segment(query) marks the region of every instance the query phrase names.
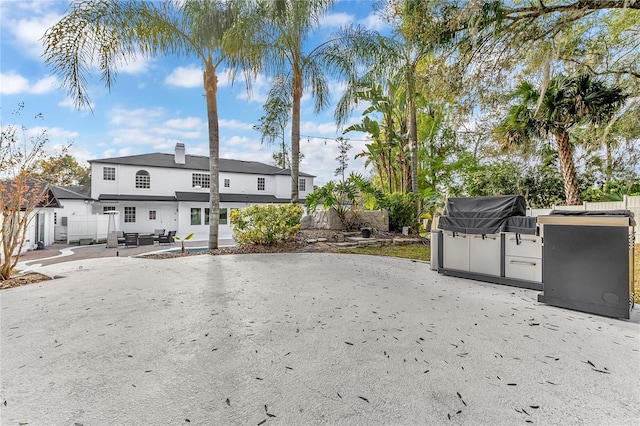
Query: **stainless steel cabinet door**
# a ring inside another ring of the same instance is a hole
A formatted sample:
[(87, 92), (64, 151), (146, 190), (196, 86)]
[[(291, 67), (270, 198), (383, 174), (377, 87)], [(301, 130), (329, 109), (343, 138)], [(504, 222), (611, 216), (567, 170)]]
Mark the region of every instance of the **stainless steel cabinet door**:
[(469, 235), (447, 231), (443, 231), (443, 268), (462, 271), (469, 271)]
[(500, 236), (493, 234), (488, 235), (468, 235), (470, 259), (469, 260), (469, 271), (477, 273), (495, 276), (500, 276), (501, 245)]

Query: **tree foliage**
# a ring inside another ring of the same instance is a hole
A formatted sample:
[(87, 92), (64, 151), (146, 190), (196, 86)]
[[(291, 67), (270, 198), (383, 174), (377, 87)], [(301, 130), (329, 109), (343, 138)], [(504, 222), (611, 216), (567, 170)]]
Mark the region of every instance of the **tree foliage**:
[(303, 212), (302, 206), (298, 204), (286, 204), (280, 205), (271, 204), (267, 205), (253, 205), (242, 210), (238, 209), (232, 209), (230, 213), (231, 226), (233, 230), (235, 240), (240, 244), (273, 244), (287, 241), (295, 238), (300, 228), (300, 222)]
[(309, 213), (315, 212), (319, 206), (325, 209), (331, 209), (335, 211), (345, 230), (359, 229), (362, 224), (359, 214), (362, 209), (378, 209), (384, 197), (384, 193), (375, 187), (372, 182), (364, 178), (360, 175), (352, 173), (346, 180), (338, 183), (331, 181), (307, 195), (305, 202), (306, 208)]
[(282, 102), (291, 103), (291, 203), (299, 203), (300, 132), (301, 100), (305, 89), (309, 89), (314, 100), (315, 111), (318, 112), (327, 106), (329, 98), (329, 85), (321, 50), (307, 45), (309, 38), (318, 27), (322, 18), (336, 0), (300, 1), (296, 0), (267, 0), (256, 2), (251, 10), (244, 14), (242, 19), (229, 36), (238, 48), (247, 51), (246, 62), (254, 72), (263, 72), (274, 79), (267, 103), (278, 99)]
[(79, 185), (88, 187), (91, 183), (90, 167), (79, 164), (77, 160), (69, 154), (59, 154), (59, 155), (41, 159), (35, 166), (33, 177), (37, 179), (42, 180), (55, 185), (66, 186)]
[[(23, 249), (29, 227), (31, 222), (39, 210), (49, 205), (53, 200), (48, 184), (30, 177), (36, 169), (38, 162), (46, 159), (45, 145), (49, 141), (46, 131), (42, 130), (30, 135), (26, 127), (13, 124), (3, 125), (0, 140), (0, 207), (2, 255), (0, 262), (0, 280), (9, 279)], [(13, 114), (18, 116), (24, 111), (24, 104), (21, 103)], [(38, 118), (42, 117), (39, 113)]]
[(210, 190), (210, 209), (212, 218), (209, 229), (209, 249), (217, 248), (218, 242), (219, 208), (219, 131), (217, 97), (218, 80), (217, 75), (218, 67), (224, 63), (239, 65), (243, 63), (242, 48), (228, 42), (227, 34), (240, 14), (240, 1), (213, 1), (203, 0), (150, 2), (142, 0), (117, 1), (113, 0), (87, 0), (74, 3), (69, 13), (46, 32), (44, 37), (45, 61), (62, 80), (64, 86), (77, 107), (91, 107), (88, 91), (88, 74), (92, 66), (97, 66), (107, 88), (114, 84), (120, 66), (141, 56), (147, 58), (154, 58), (162, 56), (197, 57), (204, 67), (203, 80), (209, 129)]
[(574, 158), (574, 148), (571, 142), (571, 133), (576, 126), (588, 122), (604, 125), (609, 121), (621, 106), (626, 98), (619, 87), (611, 87), (587, 74), (581, 73), (567, 76), (561, 75), (553, 78), (544, 92), (535, 88), (532, 84), (526, 81), (521, 83), (514, 95), (518, 102), (510, 108), (509, 112), (497, 128), (497, 136), (506, 148), (517, 146), (527, 149), (530, 144), (550, 137), (555, 141), (565, 184), (566, 203), (570, 205), (580, 204), (580, 195)]

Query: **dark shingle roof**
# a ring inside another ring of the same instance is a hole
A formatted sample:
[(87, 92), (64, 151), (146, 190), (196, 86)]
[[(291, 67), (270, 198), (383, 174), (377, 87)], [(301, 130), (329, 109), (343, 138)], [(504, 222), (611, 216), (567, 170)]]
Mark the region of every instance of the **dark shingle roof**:
[[(209, 171), (209, 157), (189, 155), (185, 155), (185, 164), (176, 164), (174, 154), (156, 153), (144, 154), (120, 157), (102, 159), (90, 160), (89, 163), (121, 164), (145, 167), (154, 167), (171, 168)], [(220, 158), (220, 171), (253, 174), (269, 175), (282, 174), (289, 175), (292, 173), (287, 169), (284, 170), (277, 167), (253, 161), (246, 161)], [(299, 172), (300, 177), (313, 177), (315, 176), (301, 172)]]
[(26, 181), (5, 180), (0, 181), (1, 188), (0, 194), (3, 198), (1, 201), (4, 206), (9, 209), (14, 208), (13, 201), (17, 199), (12, 198), (13, 191), (16, 191), (18, 187), (23, 191), (20, 197), (21, 201), (20, 210), (25, 210), (29, 203), (25, 202), (23, 198), (29, 198), (37, 204), (28, 206), (31, 208), (60, 208), (61, 206), (55, 194), (52, 190), (52, 185), (44, 181), (27, 177)]
[(71, 199), (90, 200), (92, 199), (90, 194), (91, 188), (87, 186), (61, 186), (51, 185), (51, 188), (56, 197), (61, 200), (64, 199)]

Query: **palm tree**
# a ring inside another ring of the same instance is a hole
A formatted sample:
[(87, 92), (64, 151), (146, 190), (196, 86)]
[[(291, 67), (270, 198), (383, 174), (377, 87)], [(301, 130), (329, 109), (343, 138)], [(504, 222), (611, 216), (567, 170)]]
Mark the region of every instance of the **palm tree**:
[(135, 59), (138, 55), (148, 58), (163, 56), (190, 56), (199, 58), (204, 66), (203, 81), (206, 101), (209, 137), (210, 179), (210, 206), (209, 249), (217, 248), (218, 242), (219, 208), (219, 133), (217, 95), (218, 82), (217, 73), (218, 67), (230, 57), (229, 49), (225, 49), (225, 34), (234, 23), (238, 14), (237, 3), (232, 1), (198, 0), (182, 1), (170, 0), (159, 3), (137, 0), (122, 2), (115, 0), (88, 0), (74, 4), (70, 12), (44, 34), (45, 60), (62, 79), (77, 108), (90, 107), (86, 77), (91, 65), (97, 64), (108, 89), (115, 81), (119, 65)]
[(580, 204), (580, 197), (571, 141), (572, 129), (583, 123), (604, 124), (616, 113), (627, 99), (621, 88), (616, 86), (610, 87), (586, 73), (578, 73), (567, 76), (560, 75), (551, 79), (545, 92), (541, 93), (530, 83), (525, 81), (520, 84), (513, 95), (519, 102), (510, 109), (507, 115), (496, 129), (496, 133), (502, 146), (506, 148), (517, 146), (528, 148), (535, 142), (551, 137), (555, 140), (564, 180), (566, 203), (570, 205)]
[(255, 72), (262, 71), (275, 79), (268, 98), (291, 99), (292, 109), (291, 144), (291, 203), (299, 203), (300, 122), (301, 99), (305, 88), (309, 88), (315, 100), (315, 109), (317, 113), (327, 106), (329, 89), (327, 77), (324, 72), (322, 58), (320, 49), (305, 51), (304, 44), (318, 26), (321, 18), (336, 0), (266, 0), (258, 3), (252, 14), (245, 14), (245, 21), (237, 27), (230, 39), (234, 39), (238, 45), (253, 53), (247, 55)]
[[(391, 9), (394, 32), (391, 36), (384, 36), (376, 32), (368, 31), (361, 28), (348, 28), (343, 31), (336, 48), (342, 53), (336, 55), (336, 62), (354, 69), (363, 68), (367, 70), (363, 77), (348, 73), (347, 89), (336, 110), (336, 119), (339, 124), (344, 123), (352, 110), (358, 87), (363, 81), (384, 81), (396, 86), (400, 94), (404, 97), (405, 113), (404, 121), (406, 126), (405, 133), (409, 142), (411, 163), (409, 180), (412, 193), (418, 193), (418, 173), (417, 90), (418, 79), (422, 73), (420, 69), (422, 64), (433, 60), (436, 50), (450, 42), (452, 35), (446, 28), (446, 22), (431, 17), (439, 6), (439, 2), (428, 2), (420, 0), (398, 0)], [(431, 38), (423, 36), (431, 33)]]
[[(405, 172), (404, 168), (407, 164), (404, 157), (404, 147), (407, 139), (403, 137), (402, 127), (405, 111), (404, 99), (399, 92), (397, 85), (388, 81), (386, 88), (379, 84), (362, 81), (351, 87), (361, 86), (362, 90), (356, 91), (351, 95), (354, 102), (366, 101), (371, 104), (363, 113), (364, 118), (360, 124), (355, 124), (346, 128), (343, 133), (354, 131), (369, 133), (375, 142), (377, 152), (379, 152), (380, 158), (373, 158), (377, 162), (383, 163), (380, 169), (385, 173), (379, 173), (380, 185), (389, 193), (399, 190), (405, 192), (406, 188), (400, 186), (397, 177), (397, 166), (402, 167), (401, 175), (410, 174)], [(369, 114), (381, 115), (381, 123), (368, 118)], [(357, 156), (368, 156), (365, 152)]]

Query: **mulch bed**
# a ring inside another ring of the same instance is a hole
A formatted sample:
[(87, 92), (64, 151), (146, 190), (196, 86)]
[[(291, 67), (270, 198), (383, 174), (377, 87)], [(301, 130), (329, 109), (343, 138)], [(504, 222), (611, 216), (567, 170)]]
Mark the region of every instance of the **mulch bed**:
[(10, 288), (51, 280), (52, 278), (48, 276), (42, 274), (36, 273), (26, 273), (12, 276), (10, 279), (6, 280), (0, 281), (0, 290)]

